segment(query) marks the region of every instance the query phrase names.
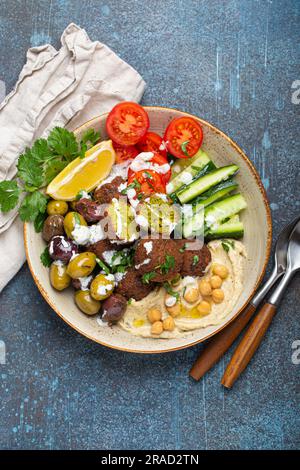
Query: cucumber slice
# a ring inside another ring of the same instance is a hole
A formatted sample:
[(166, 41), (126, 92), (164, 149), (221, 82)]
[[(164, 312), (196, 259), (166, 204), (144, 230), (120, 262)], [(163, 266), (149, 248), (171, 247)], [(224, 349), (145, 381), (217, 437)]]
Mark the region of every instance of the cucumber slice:
[(202, 207), (197, 210), (196, 206), (189, 206), (193, 208), (193, 213), (189, 219), (185, 216), (183, 226), (183, 237), (186, 238), (190, 238), (204, 234), (204, 212), (202, 204), (201, 206)]
[[(201, 150), (197, 151), (197, 158), (193, 157), (192, 162), (178, 174), (168, 183), (167, 188), (167, 193), (170, 194), (174, 192), (186, 184), (191, 182), (195, 175), (201, 171), (207, 164), (211, 162), (210, 158), (208, 157), (206, 153)], [(176, 162), (173, 166), (174, 167), (181, 164)]]
[(192, 201), (192, 205), (198, 207), (202, 206), (205, 207), (221, 199), (228, 194), (238, 188), (238, 184), (232, 180), (228, 180), (220, 183), (213, 187)]
[(220, 225), (216, 228), (211, 228), (208, 232), (206, 236), (210, 239), (214, 239), (226, 237), (231, 238), (239, 238), (243, 237), (244, 233), (244, 228), (243, 223), (238, 219), (240, 218), (232, 218), (227, 222)]
[(223, 222), (227, 219), (237, 214), (242, 210), (248, 206), (244, 198), (241, 194), (236, 194), (228, 197), (212, 204), (205, 209), (205, 224), (208, 229), (209, 230), (217, 228), (219, 224)]
[(179, 200), (182, 204), (190, 201), (199, 195), (210, 189), (212, 187), (227, 179), (235, 174), (239, 170), (238, 166), (233, 164), (219, 168), (201, 177), (194, 180), (188, 185), (176, 193)]

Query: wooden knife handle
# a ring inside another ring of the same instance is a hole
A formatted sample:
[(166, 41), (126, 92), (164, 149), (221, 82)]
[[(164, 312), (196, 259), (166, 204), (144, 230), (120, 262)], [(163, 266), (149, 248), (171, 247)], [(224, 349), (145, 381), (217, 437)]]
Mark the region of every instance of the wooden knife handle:
[(221, 382), (225, 387), (230, 388), (232, 387), (234, 383), (247, 366), (261, 342), (267, 330), (271, 323), (276, 311), (276, 306), (269, 303), (265, 303), (247, 330), (244, 336), (235, 351), (225, 371)]
[(198, 380), (220, 359), (232, 344), (247, 324), (257, 308), (251, 303), (243, 310), (241, 314), (219, 333), (213, 336), (201, 352), (191, 369), (189, 373), (192, 378)]

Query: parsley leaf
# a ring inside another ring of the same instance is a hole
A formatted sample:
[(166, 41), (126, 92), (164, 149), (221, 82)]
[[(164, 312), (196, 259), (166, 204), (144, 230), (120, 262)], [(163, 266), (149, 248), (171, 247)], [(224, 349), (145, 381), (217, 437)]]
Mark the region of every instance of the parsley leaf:
[(50, 133), (48, 137), (48, 145), (51, 150), (54, 154), (63, 156), (69, 161), (78, 156), (79, 152), (78, 144), (74, 134), (66, 129), (58, 127), (55, 127)]
[(158, 266), (157, 268), (159, 268), (162, 274), (167, 274), (170, 270), (171, 269), (175, 267), (175, 260), (174, 256), (168, 255), (168, 253), (165, 257), (165, 262)]
[(181, 144), (181, 149), (184, 154), (184, 155), (189, 156), (188, 152), (187, 151), (187, 145), (188, 145), (190, 141), (188, 140), (186, 141)]
[(11, 210), (17, 205), (21, 191), (20, 187), (19, 187), (17, 182), (15, 180), (11, 181), (6, 180), (8, 181), (4, 181), (0, 182), (0, 208), (2, 212), (7, 212)]
[(154, 272), (148, 272), (150, 273), (145, 273), (142, 277), (142, 282), (145, 284), (149, 284), (151, 280), (155, 277), (156, 273)]
[(166, 281), (163, 285), (168, 294), (176, 298), (177, 302), (179, 299), (179, 293), (173, 290), (169, 283), (167, 282)]
[(80, 148), (81, 146), (80, 153), (80, 158), (84, 158), (87, 150), (95, 145), (100, 139), (101, 138), (100, 133), (91, 128), (92, 129), (89, 129), (84, 133), (80, 142)]
[(52, 260), (50, 256), (48, 247), (46, 247), (40, 256), (40, 259), (42, 263), (45, 267), (50, 267), (51, 263), (52, 265)]
[(17, 176), (30, 188), (30, 187), (35, 190), (42, 186), (43, 180), (43, 171), (42, 167), (39, 162), (35, 161), (37, 160), (33, 158), (30, 148), (26, 148), (25, 153), (21, 154), (18, 160), (17, 168), (18, 170)]
[(36, 217), (34, 221), (34, 227), (36, 232), (38, 233), (42, 231), (44, 223), (46, 219), (48, 214), (46, 212), (42, 213), (40, 212)]
[(193, 257), (193, 261), (192, 265), (195, 266), (199, 261), (199, 256), (198, 255), (194, 255)]
[(97, 257), (96, 256), (96, 261), (98, 264), (103, 270), (106, 274), (111, 274), (110, 270), (106, 264), (101, 260)]
[(19, 209), (19, 213), (21, 220), (26, 221), (34, 221), (40, 213), (45, 213), (47, 204), (47, 197), (39, 191), (37, 191), (28, 194), (24, 199)]

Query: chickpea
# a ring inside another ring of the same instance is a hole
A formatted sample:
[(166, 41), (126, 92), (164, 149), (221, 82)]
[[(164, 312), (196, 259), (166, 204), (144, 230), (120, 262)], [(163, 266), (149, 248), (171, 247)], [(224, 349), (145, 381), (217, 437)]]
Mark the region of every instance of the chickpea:
[(211, 310), (211, 306), (209, 302), (204, 300), (200, 302), (197, 307), (197, 311), (202, 315), (204, 316), (209, 314)]
[(217, 275), (213, 275), (210, 280), (211, 287), (214, 289), (220, 288), (222, 286), (222, 282), (223, 282), (221, 277)]
[(152, 323), (158, 322), (161, 320), (162, 316), (162, 314), (160, 310), (156, 308), (152, 308), (148, 310), (147, 315), (149, 322)]
[(199, 282), (199, 289), (202, 296), (207, 296), (211, 295), (212, 290), (210, 282), (207, 280), (204, 279)]
[(67, 269), (67, 273), (72, 279), (76, 279), (87, 276), (93, 271), (96, 265), (96, 255), (91, 252), (84, 252), (79, 254), (69, 262)]
[(151, 327), (151, 333), (155, 335), (160, 335), (163, 331), (163, 325), (162, 321), (157, 321), (153, 323)]
[(50, 270), (50, 282), (52, 286), (53, 287), (57, 290), (61, 291), (65, 289), (69, 286), (71, 282), (71, 278), (67, 273), (67, 267), (62, 262), (58, 261), (51, 263)]
[(56, 200), (52, 200), (48, 202), (47, 207), (47, 213), (50, 215), (65, 215), (68, 211), (68, 203), (64, 201)]
[(214, 274), (222, 278), (222, 279), (226, 279), (228, 275), (228, 269), (226, 266), (219, 264), (215, 264), (212, 266), (212, 270), (213, 274)]
[(98, 300), (103, 300), (109, 297), (112, 293), (115, 286), (114, 277), (113, 275), (98, 274), (93, 280), (90, 287), (91, 296), (95, 299)]
[(166, 307), (166, 309), (168, 312), (172, 317), (176, 317), (180, 314), (181, 310), (181, 305), (178, 303), (177, 302), (174, 306), (170, 307)]
[(173, 331), (175, 327), (175, 323), (173, 318), (171, 315), (163, 320), (163, 329), (169, 331)]
[(221, 303), (224, 299), (224, 293), (222, 289), (213, 289), (212, 294), (212, 298), (215, 303)]
[(100, 309), (101, 303), (98, 301), (92, 298), (89, 291), (88, 290), (82, 291), (84, 290), (79, 290), (75, 292), (75, 302), (79, 309), (83, 312), (88, 315), (95, 315)]
[(87, 226), (87, 222), (85, 220), (79, 213), (75, 212), (68, 212), (64, 219), (64, 229), (66, 233), (69, 238), (72, 238), (72, 233), (76, 225)]
[(199, 298), (199, 292), (198, 288), (194, 287), (190, 287), (188, 288), (187, 288), (184, 294), (184, 298), (187, 302), (192, 303), (196, 302)]

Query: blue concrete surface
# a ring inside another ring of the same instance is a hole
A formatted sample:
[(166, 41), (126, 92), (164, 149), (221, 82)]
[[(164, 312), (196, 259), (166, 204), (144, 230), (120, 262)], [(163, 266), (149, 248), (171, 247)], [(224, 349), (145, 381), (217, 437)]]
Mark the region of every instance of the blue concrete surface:
[[(73, 331), (57, 317), (41, 297), (25, 265), (20, 272), (2, 293), (0, 307), (0, 344), (6, 346), (6, 364), (0, 364), (0, 448), (5, 449), (250, 449), (294, 449), (300, 447), (299, 388), (299, 366), (292, 362), (292, 343), (300, 338), (299, 315), (300, 277), (295, 278), (261, 347), (247, 370), (231, 392), (221, 387), (220, 380), (231, 351), (197, 384), (186, 375), (202, 346), (164, 355), (142, 356), (118, 352), (94, 344)], [(254, 162), (262, 177), (271, 202), (275, 237), (282, 226), (299, 212), (299, 104), (293, 104), (292, 97), (300, 77), (299, 62), (299, 1), (229, 0), (225, 1), (169, 0), (112, 1), (47, 0), (27, 1), (1, 1), (0, 26), (0, 77), (9, 92), (17, 78), (28, 47), (49, 41), (58, 48), (60, 35), (67, 24), (73, 21), (86, 28), (91, 38), (105, 42), (141, 73), (148, 84), (142, 103), (180, 108), (203, 117), (218, 126), (236, 140)]]

